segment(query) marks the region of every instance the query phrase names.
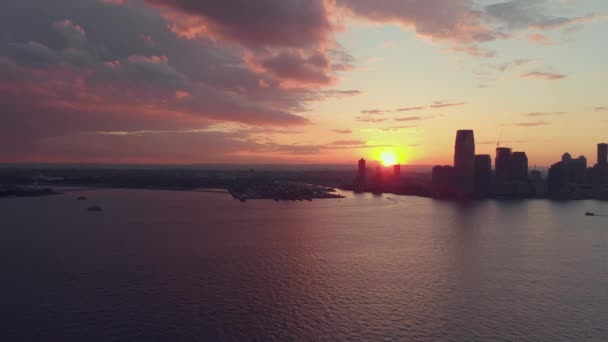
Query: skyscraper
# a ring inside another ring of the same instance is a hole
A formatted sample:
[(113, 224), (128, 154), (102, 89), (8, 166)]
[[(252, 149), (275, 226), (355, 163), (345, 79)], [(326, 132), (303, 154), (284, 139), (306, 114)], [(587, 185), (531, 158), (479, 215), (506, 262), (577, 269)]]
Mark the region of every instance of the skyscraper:
[(597, 164), (600, 166), (608, 166), (608, 144), (604, 143), (600, 143), (602, 144), (598, 144), (597, 151), (598, 155), (597, 160)]
[(458, 187), (462, 195), (469, 195), (473, 194), (475, 185), (475, 147), (474, 132), (471, 130), (459, 130), (457, 133), (455, 145), (454, 166), (456, 174)]
[(497, 148), (496, 151), (495, 167), (496, 171), (496, 180), (502, 182), (506, 182), (510, 180), (511, 168), (511, 162), (512, 150), (509, 148)]
[(393, 174), (394, 178), (398, 179), (400, 177), (401, 173), (401, 169), (400, 164), (397, 164), (393, 166)]
[(511, 168), (510, 179), (517, 181), (528, 181), (528, 160), (527, 156), (525, 152), (514, 152), (511, 156)]
[(475, 152), (475, 148), (474, 133), (472, 130), (459, 130), (457, 133), (455, 145), (454, 167), (458, 170), (463, 170), (471, 174), (474, 169)]
[(492, 161), (490, 155), (475, 155), (475, 188), (476, 194), (481, 195), (486, 195), (489, 190), (491, 182)]
[(358, 167), (358, 180), (359, 184), (364, 184), (366, 179), (366, 162), (363, 158), (359, 160)]

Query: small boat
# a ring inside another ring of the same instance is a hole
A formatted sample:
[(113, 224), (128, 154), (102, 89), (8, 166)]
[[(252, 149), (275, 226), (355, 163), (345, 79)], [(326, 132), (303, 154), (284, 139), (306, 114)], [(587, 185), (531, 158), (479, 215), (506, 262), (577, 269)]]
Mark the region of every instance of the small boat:
[(88, 198), (84, 196), (80, 196), (76, 199), (79, 200), (85, 200)]
[(586, 212), (585, 215), (586, 216), (595, 216), (595, 213), (590, 212)]
[(103, 208), (101, 206), (97, 205), (93, 206), (91, 206), (86, 209), (89, 211), (103, 211)]

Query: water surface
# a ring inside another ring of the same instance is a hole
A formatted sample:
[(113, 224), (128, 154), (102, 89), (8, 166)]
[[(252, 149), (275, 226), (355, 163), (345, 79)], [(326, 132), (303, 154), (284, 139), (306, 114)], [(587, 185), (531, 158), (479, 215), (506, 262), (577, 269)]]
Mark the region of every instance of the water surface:
[[(306, 202), (236, 201), (226, 194), (133, 190), (85, 190), (52, 197), (0, 199), (0, 247), (2, 320), (0, 326), (3, 341), (100, 340), (324, 340), (487, 341), (608, 341), (608, 217), (585, 217), (584, 212), (608, 213), (608, 203), (591, 201), (557, 202), (542, 200), (505, 202), (487, 201), (463, 205), (414, 197), (358, 195), (346, 193), (346, 199)], [(102, 204), (104, 212), (87, 212), (87, 205)], [(80, 194), (90, 198), (86, 201), (75, 200)]]

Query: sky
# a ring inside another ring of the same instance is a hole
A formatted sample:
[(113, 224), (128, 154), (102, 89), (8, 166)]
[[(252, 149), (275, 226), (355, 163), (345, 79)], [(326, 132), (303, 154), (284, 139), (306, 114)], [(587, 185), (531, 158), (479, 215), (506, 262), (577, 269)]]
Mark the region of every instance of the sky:
[(546, 166), (558, 160), (564, 152), (585, 156), (594, 164), (596, 143), (608, 141), (608, 43), (608, 2), (604, 0), (110, 0), (19, 0), (0, 3), (0, 163), (66, 163), (167, 164), (237, 163), (354, 164), (361, 157), (374, 160), (387, 153), (396, 155), (400, 163), (416, 165), (452, 164), (456, 129), (475, 129), (477, 153), (493, 154), (497, 145), (527, 152), (531, 165)]

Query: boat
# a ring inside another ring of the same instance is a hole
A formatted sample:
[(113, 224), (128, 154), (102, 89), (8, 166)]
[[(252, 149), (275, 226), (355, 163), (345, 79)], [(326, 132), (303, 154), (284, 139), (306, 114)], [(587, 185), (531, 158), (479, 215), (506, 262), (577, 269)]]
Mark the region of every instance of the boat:
[(595, 213), (590, 212), (586, 212), (585, 215), (588, 216), (595, 216)]
[(89, 211), (103, 211), (103, 208), (101, 206), (97, 205), (93, 206), (91, 206), (86, 209)]

